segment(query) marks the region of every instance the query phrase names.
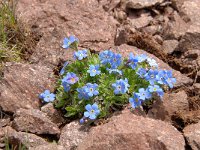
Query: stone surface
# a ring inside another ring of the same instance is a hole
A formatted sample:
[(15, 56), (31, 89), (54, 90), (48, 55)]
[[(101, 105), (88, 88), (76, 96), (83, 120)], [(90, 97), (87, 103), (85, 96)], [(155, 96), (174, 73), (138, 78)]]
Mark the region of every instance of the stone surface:
[(164, 39), (171, 40), (169, 39), (174, 39), (179, 40), (184, 34), (185, 36), (185, 34), (188, 29), (189, 25), (181, 18), (179, 14), (175, 11), (171, 17), (170, 16), (170, 21), (165, 21), (165, 23), (163, 27), (163, 33)]
[(162, 47), (164, 52), (164, 53), (168, 54), (172, 54), (177, 47), (179, 43), (177, 40), (165, 40), (163, 43)]
[(4, 127), (10, 124), (10, 118), (3, 118), (5, 119), (0, 119), (0, 128), (3, 127)]
[(65, 150), (67, 149), (62, 146), (55, 144), (57, 143), (51, 143), (53, 144), (42, 145), (35, 147), (30, 148), (29, 150)]
[(126, 7), (134, 9), (140, 9), (154, 6), (159, 4), (163, 2), (165, 0), (147, 0), (149, 1), (143, 0), (127, 0), (126, 3), (127, 4)]
[(94, 127), (87, 137), (83, 141), (77, 148), (79, 150), (88, 150), (99, 149), (103, 150), (112, 149), (123, 150), (127, 149), (152, 150), (160, 149), (171, 150), (177, 149), (180, 150), (184, 150), (185, 142), (182, 134), (177, 131), (174, 127), (167, 123), (157, 120), (146, 118), (132, 114), (128, 110), (122, 114), (112, 118), (112, 121), (108, 122), (108, 123), (101, 126)]
[(156, 60), (160, 69), (172, 70), (173, 71), (173, 75), (176, 79), (177, 81), (174, 86), (175, 87), (179, 87), (183, 85), (191, 84), (192, 82), (193, 81), (189, 78), (185, 76), (178, 71), (172, 69), (169, 65), (165, 63), (161, 60), (153, 55), (148, 53), (145, 51), (137, 48), (133, 46), (125, 45), (127, 44), (122, 44), (122, 45), (114, 47), (111, 49), (113, 50), (121, 53), (123, 57), (128, 57), (130, 52), (131, 52), (135, 55), (140, 54), (146, 54), (147, 56)]
[(192, 24), (199, 25), (200, 25), (200, 4), (199, 0), (185, 0), (182, 5), (181, 8), (181, 12), (182, 12), (189, 17), (190, 20)]
[(153, 18), (149, 12), (145, 12), (141, 11), (143, 12), (137, 12), (139, 13), (132, 12), (130, 11), (127, 19), (130, 21), (130, 26), (137, 29), (140, 28), (147, 26), (153, 19)]
[(190, 25), (190, 26), (185, 34), (181, 39), (179, 43), (178, 50), (179, 51), (183, 52), (193, 49), (199, 49), (200, 45), (200, 26), (198, 25)]
[[(40, 62), (45, 64), (58, 65), (60, 56), (63, 56), (64, 50), (61, 48), (63, 39), (65, 36), (74, 35), (80, 39), (80, 43), (81, 47), (90, 48), (96, 50), (107, 49), (114, 44), (114, 38), (116, 27), (116, 21), (104, 11), (101, 5), (95, 0), (87, 0), (89, 1), (81, 0), (73, 0), (75, 1), (67, 0), (57, 0), (59, 1), (51, 0), (47, 1), (29, 0), (19, 0), (16, 6), (16, 15), (18, 19), (24, 24), (32, 28), (32, 30), (36, 30), (43, 33), (43, 36), (39, 42), (30, 60), (33, 62)], [(67, 58), (68, 52), (73, 53), (68, 51), (66, 55)]]
[(3, 79), (0, 82), (0, 107), (2, 107), (3, 111), (14, 112), (18, 109), (21, 108), (35, 108), (35, 109), (39, 108), (40, 104), (40, 102), (38, 96), (41, 93), (46, 89), (52, 90), (54, 87), (54, 81), (53, 70), (41, 65), (26, 64), (18, 63), (6, 63), (5, 66)]
[(72, 122), (64, 126), (61, 132), (60, 138), (58, 144), (63, 146), (67, 149), (75, 149), (82, 141), (88, 134), (89, 129), (85, 126), (81, 126), (78, 121), (73, 121), (75, 122)]
[(48, 119), (46, 115), (39, 110), (33, 109), (25, 110), (27, 109), (20, 109), (16, 111), (15, 117), (12, 125), (14, 129), (18, 130), (16, 131), (32, 132), (30, 133), (41, 134), (60, 134), (60, 131), (58, 127), (52, 122)]
[(52, 103), (49, 103), (47, 104), (42, 107), (41, 106), (41, 110), (48, 118), (49, 119), (58, 126), (60, 126), (64, 123), (66, 122), (66, 118), (64, 118), (62, 114), (59, 110), (55, 109)]
[(148, 116), (155, 119), (160, 119), (164, 121), (171, 121), (171, 116), (177, 114), (175, 113), (185, 112), (189, 111), (189, 104), (187, 98), (187, 93), (186, 95), (185, 91), (180, 91), (177, 93), (169, 93), (171, 94), (165, 93), (161, 102), (161, 100), (156, 101), (152, 106), (152, 107), (148, 112)]
[(15, 147), (20, 145), (21, 144), (27, 147), (27, 148), (39, 146), (37, 145), (45, 145), (49, 143), (40, 137), (30, 133), (22, 132), (17, 132), (13, 129), (11, 127), (7, 126), (8, 127), (3, 128), (4, 137), (8, 139), (8, 141), (11, 145), (15, 146)]
[(188, 126), (184, 128), (183, 133), (184, 131), (184, 136), (185, 136), (188, 143), (191, 147), (193, 150), (199, 150), (200, 148), (200, 122), (199, 122), (196, 124), (188, 125)]

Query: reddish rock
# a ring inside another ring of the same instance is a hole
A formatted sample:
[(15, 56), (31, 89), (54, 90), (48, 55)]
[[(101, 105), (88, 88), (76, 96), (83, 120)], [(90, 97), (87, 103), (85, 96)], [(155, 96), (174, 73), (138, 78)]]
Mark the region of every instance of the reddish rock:
[(10, 118), (2, 118), (4, 119), (0, 119), (0, 128), (3, 127), (4, 127), (10, 124)]
[(198, 25), (190, 25), (190, 26), (185, 34), (182, 38), (179, 43), (178, 50), (179, 51), (184, 52), (189, 50), (198, 49), (199, 49), (200, 45), (200, 26)]
[(59, 110), (55, 109), (52, 103), (49, 103), (47, 104), (42, 107), (41, 106), (41, 110), (48, 118), (49, 119), (58, 126), (60, 126), (64, 123), (66, 122), (66, 118), (63, 118), (63, 116), (61, 112)]
[(28, 64), (16, 63), (6, 63), (5, 66), (3, 79), (0, 82), (0, 107), (2, 107), (3, 111), (6, 111), (14, 113), (17, 109), (22, 108), (33, 108), (38, 109), (40, 105), (40, 100), (38, 99), (38, 95), (44, 91), (46, 89), (52, 90), (54, 87), (54, 81), (53, 70), (41, 65)]
[(58, 144), (63, 146), (67, 149), (75, 149), (82, 141), (88, 134), (89, 128), (85, 126), (81, 126), (78, 121), (73, 121), (75, 122), (72, 122), (64, 126), (61, 132), (60, 138)]
[(67, 149), (62, 146), (55, 144), (57, 143), (51, 143), (53, 144), (41, 145), (40, 145), (36, 147), (31, 148), (28, 150), (65, 150)]
[(150, 1), (142, 0), (127, 0), (126, 2), (126, 6), (129, 8), (136, 9), (140, 9), (154, 6), (159, 4), (163, 2), (165, 0), (148, 0)]
[(183, 133), (184, 131), (184, 135), (188, 143), (191, 147), (193, 150), (199, 150), (200, 146), (200, 122), (196, 124), (194, 124), (188, 125), (188, 126), (184, 128)]
[(112, 121), (108, 122), (108, 123), (101, 126), (94, 127), (87, 137), (83, 141), (77, 148), (79, 150), (90, 150), (99, 149), (103, 150), (112, 149), (122, 150), (126, 149), (153, 150), (159, 150), (163, 149), (168, 150), (172, 150), (176, 149), (180, 150), (184, 150), (185, 142), (182, 134), (177, 131), (174, 127), (167, 123), (157, 120), (146, 118), (132, 114), (128, 111), (120, 115), (112, 118)]
[(38, 110), (34, 109), (30, 109), (28, 110), (24, 109), (20, 109), (16, 111), (15, 117), (12, 125), (14, 129), (18, 130), (16, 131), (32, 132), (30, 133), (41, 134), (60, 134), (60, 131), (56, 124), (55, 124), (49, 120), (45, 114)]
[(15, 147), (17, 147), (21, 144), (28, 148), (33, 147), (35, 147), (39, 145), (45, 145), (49, 143), (40, 137), (30, 133), (24, 132), (17, 132), (13, 129), (11, 127), (7, 126), (8, 127), (3, 128), (4, 137), (6, 137), (9, 143)]
[(168, 54), (172, 54), (175, 50), (177, 47), (179, 43), (177, 40), (165, 40), (163, 43), (162, 47), (164, 52), (164, 53)]
[(163, 37), (166, 39), (174, 39), (178, 40), (184, 35), (185, 35), (186, 32), (189, 26), (180, 16), (176, 11), (175, 11), (171, 17), (170, 21), (167, 21), (164, 25), (163, 32), (164, 30), (163, 35)]
[(187, 93), (186, 95), (185, 91), (181, 91), (177, 93), (171, 93), (169, 94), (165, 93), (161, 102), (161, 100), (156, 101), (152, 106), (148, 113), (148, 116), (155, 119), (160, 119), (166, 121), (171, 121), (171, 116), (177, 114), (175, 113), (185, 112), (189, 111), (189, 104), (187, 98)]
[(161, 60), (153, 55), (148, 53), (145, 51), (137, 48), (133, 46), (128, 46), (130, 45), (122, 44), (124, 45), (117, 46), (112, 48), (112, 50), (114, 50), (121, 53), (123, 56), (124, 57), (128, 57), (130, 52), (133, 52), (134, 55), (141, 54), (146, 54), (147, 56), (156, 60), (160, 69), (172, 70), (173, 71), (173, 75), (176, 79), (177, 80), (175, 85), (173, 86), (178, 87), (179, 87), (183, 85), (187, 85), (192, 83), (192, 80), (179, 72), (180, 71), (173, 70), (169, 65), (165, 63)]
[[(28, 27), (32, 27), (32, 30), (36, 30), (43, 33), (43, 36), (36, 47), (36, 48), (31, 59), (32, 62), (40, 62), (43, 64), (49, 64), (58, 65), (60, 57), (66, 51), (61, 48), (62, 44), (63, 38), (70, 35), (74, 35), (80, 39), (81, 47), (89, 48), (97, 50), (107, 49), (113, 45), (114, 45), (114, 38), (116, 27), (116, 23), (113, 18), (106, 13), (96, 0), (79, 1), (63, 0), (57, 0), (59, 1), (51, 0), (47, 1), (29, 0), (18, 0), (16, 7), (16, 15), (19, 20)], [(73, 53), (70, 51), (68, 51), (64, 54), (67, 59), (68, 55), (73, 56), (67, 53)]]

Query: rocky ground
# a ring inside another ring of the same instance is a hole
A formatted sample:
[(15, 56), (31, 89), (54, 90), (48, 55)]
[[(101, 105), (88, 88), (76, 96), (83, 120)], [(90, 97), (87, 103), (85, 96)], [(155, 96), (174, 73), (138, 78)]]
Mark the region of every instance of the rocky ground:
[[(35, 48), (29, 50), (29, 56), (25, 62), (21, 63), (6, 63), (4, 71), (4, 76), (0, 83), (0, 149), (4, 148), (6, 141), (17, 148), (21, 144), (31, 150), (67, 150), (71, 149), (86, 150), (106, 150), (110, 149), (123, 150), (132, 149), (147, 150), (188, 150), (192, 149), (196, 150), (200, 149), (200, 35), (200, 0), (72, 0), (18, 0), (16, 4), (16, 16), (19, 22), (27, 29), (40, 36)], [(71, 122), (62, 116), (61, 112), (55, 109), (52, 104), (42, 105), (38, 98), (38, 94), (42, 92), (46, 89), (54, 90), (57, 72), (61, 64), (72, 57), (73, 50), (63, 50), (61, 47), (63, 38), (69, 35), (76, 35), (80, 40), (80, 48), (89, 48), (95, 51), (99, 51), (109, 49), (117, 50), (125, 56), (130, 52), (137, 54), (144, 53), (156, 59), (161, 69), (172, 69), (177, 81), (174, 89), (166, 93), (162, 102), (158, 101), (145, 113), (137, 112), (137, 110), (133, 113), (126, 109), (117, 115), (110, 118), (107, 122), (96, 127), (80, 126), (77, 120)]]

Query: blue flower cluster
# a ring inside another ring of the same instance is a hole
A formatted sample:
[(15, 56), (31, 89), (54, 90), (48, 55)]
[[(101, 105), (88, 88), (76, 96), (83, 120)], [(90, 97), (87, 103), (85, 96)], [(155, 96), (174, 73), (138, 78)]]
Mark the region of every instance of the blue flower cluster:
[[(107, 105), (106, 103), (110, 103), (110, 99), (114, 101), (116, 99), (120, 96), (125, 99), (125, 101), (129, 99), (132, 108), (140, 107), (144, 102), (152, 98), (155, 94), (162, 98), (164, 94), (163, 86), (169, 86), (171, 89), (176, 81), (172, 74), (172, 71), (164, 70), (159, 70), (156, 60), (149, 58), (144, 54), (139, 55), (135, 55), (132, 53), (129, 54), (128, 60), (122, 59), (122, 55), (111, 51), (107, 50), (100, 52), (98, 56), (95, 54), (91, 54), (87, 49), (78, 50), (78, 39), (73, 36), (64, 39), (62, 47), (67, 49), (75, 47), (75, 51), (73, 56), (75, 59), (75, 63), (72, 65), (67, 62), (64, 63), (63, 67), (60, 71), (61, 78), (59, 81), (60, 86), (58, 91), (64, 92), (68, 92), (69, 95), (61, 99), (61, 101), (67, 97), (71, 100), (71, 102), (64, 103), (63, 108), (65, 106), (67, 111), (79, 109), (73, 114), (78, 113), (83, 113), (83, 117), (80, 121), (80, 123), (84, 123), (87, 120), (95, 120), (98, 116), (102, 116), (101, 112), (110, 107), (110, 104)], [(41, 99), (46, 102), (51, 102), (55, 100), (55, 94), (51, 93), (49, 90), (45, 90), (44, 93), (39, 94)], [(66, 107), (69, 103), (73, 105), (74, 102), (74, 107)], [(82, 69), (86, 69), (87, 70), (79, 71)], [(104, 102), (104, 99), (109, 100)], [(82, 68), (85, 66), (87, 68)], [(56, 97), (59, 99), (59, 96)], [(141, 84), (139, 83), (141, 80)], [(79, 104), (81, 107), (79, 108)]]

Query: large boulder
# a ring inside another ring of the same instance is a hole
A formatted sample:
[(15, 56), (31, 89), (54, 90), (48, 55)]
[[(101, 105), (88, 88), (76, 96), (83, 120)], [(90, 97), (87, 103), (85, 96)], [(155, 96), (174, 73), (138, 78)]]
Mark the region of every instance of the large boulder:
[(191, 147), (193, 150), (199, 150), (200, 146), (200, 122), (196, 123), (198, 124), (194, 124), (188, 125), (188, 126), (184, 128), (183, 133), (184, 131), (184, 136), (185, 136), (188, 143)]
[[(97, 49), (106, 49), (114, 44), (114, 38), (116, 27), (116, 23), (114, 19), (105, 12), (101, 5), (95, 0), (86, 0), (88, 1), (80, 0), (56, 0), (43, 1), (35, 0), (18, 0), (16, 7), (16, 15), (19, 21), (36, 31), (43, 33), (43, 36), (36, 47), (32, 57), (31, 56), (31, 61), (36, 62), (38, 61), (55, 65), (59, 64), (59, 56), (62, 56), (64, 51), (61, 47), (61, 43), (65, 36), (74, 35), (80, 39), (80, 43), (82, 47), (86, 48)], [(68, 55), (69, 50), (66, 54)]]
[(180, 150), (184, 150), (185, 142), (183, 137), (181, 133), (176, 130), (173, 126), (167, 123), (161, 121), (155, 120), (148, 118), (146, 118), (132, 114), (128, 110), (120, 115), (112, 118), (112, 121), (104, 125), (95, 127), (77, 148), (79, 150), (88, 150), (99, 149), (103, 150), (112, 149), (122, 150), (126, 149), (153, 150), (158, 150), (163, 149), (168, 150), (172, 150), (176, 149)]
[(11, 112), (14, 113), (17, 109), (22, 108), (32, 108), (39, 109), (40, 105), (40, 102), (38, 96), (41, 93), (46, 89), (53, 90), (54, 86), (54, 79), (53, 70), (46, 67), (42, 65), (29, 64), (15, 63), (6, 63), (5, 66), (3, 79), (0, 82), (0, 107), (2, 107), (3, 111)]
[(15, 117), (13, 121), (13, 128), (19, 131), (29, 132), (37, 134), (53, 134), (53, 135), (61, 133), (60, 132), (60, 131), (56, 124), (55, 124), (48, 119), (46, 115), (39, 110), (33, 109), (20, 109), (16, 111)]

